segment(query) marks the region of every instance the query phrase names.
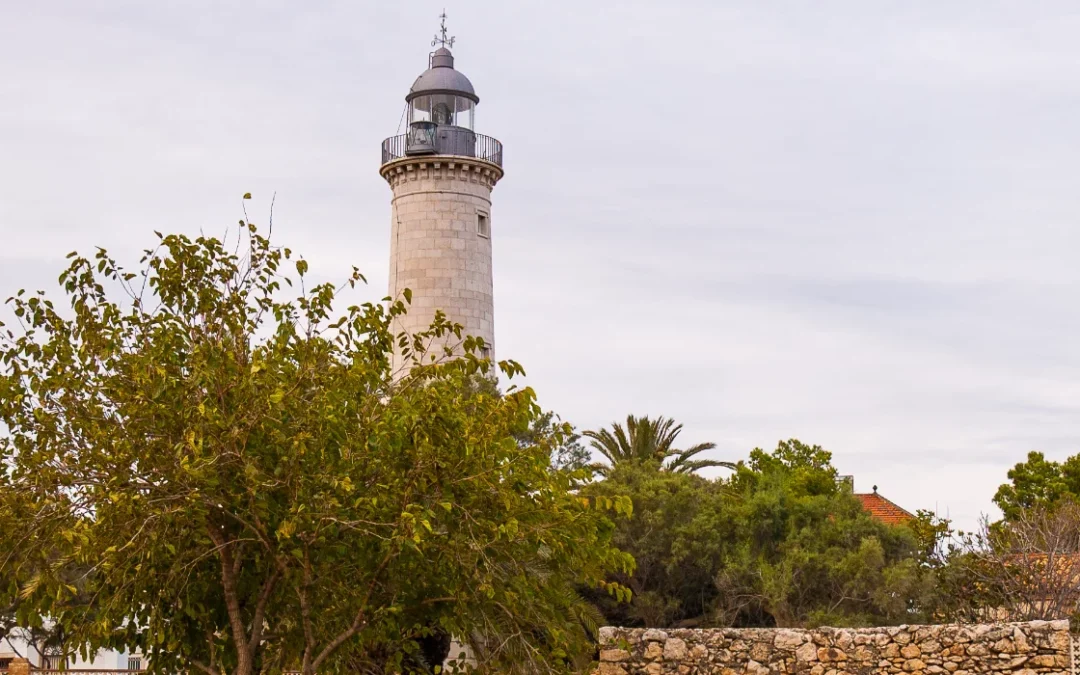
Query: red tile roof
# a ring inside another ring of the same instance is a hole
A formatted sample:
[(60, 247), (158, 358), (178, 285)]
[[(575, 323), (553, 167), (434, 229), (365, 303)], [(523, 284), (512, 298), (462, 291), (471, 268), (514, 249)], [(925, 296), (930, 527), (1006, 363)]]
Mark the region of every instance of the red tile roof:
[(914, 519), (914, 515), (879, 494), (876, 491), (872, 493), (857, 494), (853, 495), (859, 499), (864, 509), (875, 519), (890, 525), (902, 523)]

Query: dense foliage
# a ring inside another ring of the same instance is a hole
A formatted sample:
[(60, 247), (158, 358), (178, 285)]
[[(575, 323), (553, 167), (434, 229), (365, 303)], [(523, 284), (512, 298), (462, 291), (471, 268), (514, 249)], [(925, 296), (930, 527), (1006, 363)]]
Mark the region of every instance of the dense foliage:
[(586, 487), (586, 494), (628, 494), (634, 502), (634, 518), (617, 524), (616, 544), (636, 557), (636, 574), (613, 577), (635, 590), (632, 602), (622, 607), (598, 598), (609, 621), (617, 624), (654, 626), (697, 625), (783, 626), (885, 624), (906, 623), (924, 619), (932, 604), (933, 574), (927, 558), (941, 533), (932, 529), (886, 525), (871, 519), (839, 481), (826, 450), (794, 441), (782, 442), (772, 453), (756, 449), (729, 479), (710, 481), (694, 475), (658, 471), (655, 466), (637, 465), (616, 466), (606, 480)]
[(630, 604), (612, 603), (604, 595), (592, 594), (610, 624), (625, 626), (668, 626), (688, 618), (699, 617), (710, 609), (716, 594), (712, 579), (720, 561), (708, 558), (719, 553), (718, 547), (707, 544), (721, 536), (709, 531), (709, 525), (722, 507), (717, 494), (718, 485), (693, 474), (658, 471), (655, 467), (629, 464), (614, 467), (606, 480), (586, 486), (582, 494), (607, 496), (626, 495), (633, 501), (633, 518), (617, 524), (615, 540), (620, 548), (633, 554), (637, 565), (633, 575), (620, 574), (613, 578), (632, 589), (633, 596)]
[[(163, 235), (140, 272), (126, 272), (103, 250), (90, 259), (75, 255), (60, 279), (71, 305), (61, 311), (43, 294), (20, 294), (11, 302), (21, 326), (0, 341), (0, 461), (8, 469), (0, 472), (0, 602), (28, 626), (54, 620), (71, 646), (141, 648), (157, 671), (200, 670), (210, 675), (281, 671), (383, 673), (430, 668), (426, 643), (453, 635), (472, 643), (485, 667), (511, 672), (557, 672), (590, 655), (593, 613), (574, 591), (577, 583), (625, 597), (606, 577), (631, 572), (632, 560), (612, 545), (613, 525), (602, 509), (628, 510), (628, 500), (586, 500), (573, 491), (587, 472), (552, 470), (551, 455), (565, 445), (562, 424), (535, 424), (541, 413), (529, 388), (493, 396), (468, 385), (491, 366), (475, 356), (483, 345), (464, 337), (461, 360), (424, 352), (423, 345), (462, 332), (440, 316), (423, 335), (395, 335), (392, 328), (406, 302), (354, 306), (335, 314), (336, 287), (325, 283), (303, 291), (307, 263), (272, 245), (245, 221), (240, 255), (218, 239)], [(393, 382), (388, 356), (394, 347), (414, 361), (407, 378)], [(302, 290), (296, 299), (281, 300), (293, 282), (284, 272), (291, 258)], [(522, 372), (512, 361), (499, 366), (508, 378)]]
[(1008, 473), (1009, 482), (1000, 486), (994, 497), (994, 502), (1002, 511), (1007, 520), (1019, 517), (1026, 509), (1051, 507), (1065, 498), (1074, 501), (1080, 500), (1080, 455), (1075, 455), (1060, 463), (1046, 459), (1043, 453), (1033, 451), (1028, 454), (1026, 461), (1016, 464)]

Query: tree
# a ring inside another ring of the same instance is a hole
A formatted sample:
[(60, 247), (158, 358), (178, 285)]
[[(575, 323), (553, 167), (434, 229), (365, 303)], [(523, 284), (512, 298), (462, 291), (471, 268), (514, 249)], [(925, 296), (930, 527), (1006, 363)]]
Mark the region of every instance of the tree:
[[(613, 526), (603, 509), (627, 510), (625, 500), (588, 501), (575, 494), (574, 472), (550, 471), (551, 452), (564, 441), (559, 429), (517, 442), (541, 413), (528, 387), (497, 396), (476, 392), (468, 383), (492, 367), (476, 355), (483, 346), (438, 314), (430, 330), (416, 335), (393, 335), (391, 326), (410, 298), (333, 312), (338, 289), (328, 283), (304, 288), (308, 265), (243, 221), (243, 255), (213, 237), (161, 236), (138, 273), (127, 272), (102, 249), (90, 260), (75, 254), (60, 278), (72, 309), (62, 311), (42, 293), (20, 293), (10, 301), (21, 328), (0, 338), (0, 465), (5, 465), (1, 521), (19, 511), (20, 558), (0, 558), (3, 599), (18, 596), (20, 623), (40, 625), (49, 617), (83, 650), (124, 646), (144, 650), (154, 670), (239, 675), (286, 669), (372, 673), (425, 669), (420, 642), (438, 632), (475, 641), (486, 666), (512, 673), (555, 672), (590, 652), (586, 612), (572, 589), (578, 582), (625, 594), (605, 576), (630, 569), (633, 560), (612, 545)], [(415, 366), (401, 382), (392, 382), (388, 354), (395, 345)], [(424, 347), (454, 333), (466, 353), (459, 359)], [(302, 291), (294, 300), (280, 300), (294, 280), (283, 271), (291, 260)], [(498, 364), (508, 378), (523, 372), (513, 361)], [(364, 281), (354, 269), (349, 286)]]
[(28, 652), (19, 654), (26, 659), (35, 655), (51, 657), (65, 664), (73, 654), (73, 646), (69, 642), (66, 627), (55, 622), (42, 621), (35, 613), (35, 605), (24, 598), (21, 591), (43, 569), (53, 568), (56, 578), (70, 591), (62, 602), (56, 605), (66, 610), (80, 608), (86, 610), (91, 600), (82, 581), (90, 569), (84, 564), (76, 564), (64, 558), (57, 550), (32, 545), (37, 536), (57, 536), (59, 532), (26, 527), (42, 509), (41, 499), (27, 490), (19, 489), (7, 470), (0, 470), (0, 572), (0, 640), (12, 638), (27, 645)]
[[(710, 442), (698, 444), (684, 450), (676, 449), (674, 445), (683, 426), (663, 416), (653, 420), (648, 417), (637, 417), (629, 415), (624, 426), (617, 422), (612, 423), (610, 430), (586, 431), (583, 435), (591, 439), (591, 446), (607, 459), (612, 467), (622, 464), (631, 463), (653, 465), (672, 472), (688, 473), (709, 467), (734, 468), (735, 464), (716, 460), (693, 459), (704, 451), (715, 449), (716, 445)], [(597, 470), (602, 473), (609, 471), (610, 467), (597, 464)]]
[(1020, 516), (1026, 509), (1048, 507), (1063, 499), (1080, 500), (1080, 455), (1071, 456), (1063, 463), (1048, 461), (1041, 452), (1029, 452), (1026, 461), (1016, 464), (1007, 474), (1010, 482), (1000, 486), (994, 497), (995, 504), (1001, 509), (1007, 520)]
[(520, 437), (521, 442), (531, 443), (537, 437), (549, 437), (559, 429), (562, 442), (553, 450), (552, 461), (553, 468), (570, 471), (583, 471), (591, 476), (593, 469), (590, 461), (591, 456), (587, 448), (582, 445), (580, 435), (576, 433), (572, 426), (563, 422), (551, 411), (547, 411), (535, 419), (528, 432)]
[(871, 519), (854, 497), (840, 486), (828, 452), (819, 447), (792, 440), (781, 442), (771, 454), (756, 448), (728, 482), (730, 498), (725, 513), (733, 533), (723, 570), (717, 576), (718, 597), (717, 622), (752, 623), (783, 626), (830, 625), (882, 625), (919, 621), (933, 586), (932, 577), (921, 564), (920, 539), (907, 527), (886, 525)]
[(946, 533), (949, 545), (933, 563), (938, 581), (938, 615), (956, 621), (984, 621), (988, 619), (1022, 620), (1065, 617), (1074, 614), (1080, 601), (1080, 540), (1076, 539), (1080, 529), (1080, 455), (1074, 455), (1061, 462), (1046, 459), (1043, 453), (1034, 451), (1008, 471), (1009, 482), (1000, 485), (993, 499), (1004, 515), (1001, 521), (993, 522), (984, 517), (977, 532)]
[[(518, 442), (527, 445), (535, 444), (538, 439), (557, 437), (562, 439), (552, 451), (552, 469), (582, 473), (581, 480), (586, 482), (596, 470), (590, 462), (591, 456), (588, 450), (581, 443), (581, 437), (571, 424), (563, 421), (552, 411), (546, 411), (536, 417), (525, 431), (515, 434)], [(500, 397), (502, 393), (494, 378), (482, 376), (473, 378), (470, 382), (471, 391)]]
[(1080, 612), (1080, 504), (1064, 497), (1050, 506), (1038, 505), (1012, 512), (1009, 519), (995, 524), (984, 518), (978, 532), (961, 537), (952, 552), (949, 572), (956, 581), (952, 590), (952, 618), (969, 621), (1005, 620), (1012, 621), (1051, 620), (1074, 617)]
[(724, 530), (712, 528), (720, 503), (719, 484), (691, 473), (656, 471), (652, 466), (635, 463), (620, 463), (611, 468), (604, 480), (585, 486), (581, 494), (593, 497), (629, 497), (633, 504), (633, 517), (616, 522), (615, 544), (621, 549), (632, 553), (637, 563), (632, 575), (625, 572), (612, 575), (611, 579), (633, 590), (631, 603), (617, 603), (595, 591), (591, 595), (611, 625), (659, 627), (700, 623), (717, 596), (712, 580), (722, 561)]
[(927, 618), (936, 606), (934, 566), (929, 562), (943, 535), (939, 522), (919, 519), (917, 527), (889, 526), (873, 520), (849, 492), (841, 487), (827, 450), (795, 440), (781, 442), (773, 452), (757, 449), (725, 480), (707, 480), (695, 474), (659, 471), (647, 463), (616, 463), (604, 480), (584, 488), (583, 494), (607, 495), (624, 494), (633, 499), (633, 518), (616, 523), (615, 544), (633, 554), (638, 564), (633, 575), (620, 574), (610, 577), (635, 591), (629, 606), (598, 600), (609, 621), (625, 625), (666, 626), (710, 625), (737, 626), (881, 625), (913, 622)]

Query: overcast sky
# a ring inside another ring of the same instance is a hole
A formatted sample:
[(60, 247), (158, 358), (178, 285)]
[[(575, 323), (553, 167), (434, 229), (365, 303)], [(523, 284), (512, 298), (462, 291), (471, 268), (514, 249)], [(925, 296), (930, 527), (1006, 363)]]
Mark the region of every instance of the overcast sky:
[[(504, 141), (507, 174), (492, 195), (497, 352), (523, 362), (543, 404), (585, 429), (633, 414), (667, 415), (685, 423), (684, 442), (715, 441), (717, 458), (735, 460), (789, 436), (825, 446), (861, 492), (873, 486), (907, 509), (929, 508), (969, 526), (992, 508), (990, 498), (1009, 467), (1035, 448), (1058, 460), (1080, 450), (1079, 230), (1080, 7), (1074, 2), (903, 2), (471, 1), (447, 4), (457, 66), (477, 87), (477, 130)], [(0, 1), (0, 2), (0, 296), (24, 287), (53, 289), (66, 252), (101, 245), (134, 264), (155, 230), (221, 234), (241, 216), (239, 195), (251, 191), (251, 219), (264, 223), (275, 191), (274, 238), (304, 254), (319, 277), (337, 280), (355, 264), (371, 279), (368, 300), (386, 294), (391, 191), (378, 174), (380, 141), (397, 132), (406, 91), (425, 66), (443, 2)]]

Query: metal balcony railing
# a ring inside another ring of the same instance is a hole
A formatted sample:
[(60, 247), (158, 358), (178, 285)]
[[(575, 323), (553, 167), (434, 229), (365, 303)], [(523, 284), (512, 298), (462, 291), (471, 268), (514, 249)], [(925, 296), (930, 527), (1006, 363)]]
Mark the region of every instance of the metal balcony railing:
[(409, 156), (438, 155), (452, 155), (470, 157), (490, 162), (501, 167), (503, 162), (503, 148), (501, 142), (492, 137), (476, 133), (463, 127), (439, 126), (430, 137), (418, 140), (415, 135), (403, 134), (390, 137), (382, 142), (382, 164)]

